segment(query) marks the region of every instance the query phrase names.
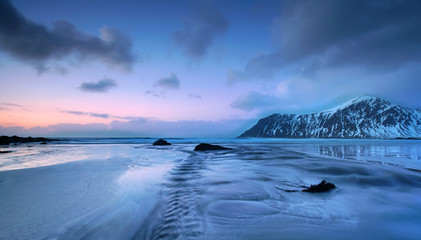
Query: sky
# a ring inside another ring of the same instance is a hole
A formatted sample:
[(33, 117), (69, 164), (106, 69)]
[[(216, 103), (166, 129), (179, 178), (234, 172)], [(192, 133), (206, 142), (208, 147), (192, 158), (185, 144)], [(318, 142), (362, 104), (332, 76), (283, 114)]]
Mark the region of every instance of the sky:
[(421, 1), (413, 0), (320, 0), (214, 1), (128, 0), (110, 1), (88, 0), (0, 0), (0, 135), (83, 137), (236, 137), (256, 123), (258, 119), (273, 113), (309, 113), (328, 109), (351, 98), (363, 95), (377, 96), (407, 107), (421, 109)]

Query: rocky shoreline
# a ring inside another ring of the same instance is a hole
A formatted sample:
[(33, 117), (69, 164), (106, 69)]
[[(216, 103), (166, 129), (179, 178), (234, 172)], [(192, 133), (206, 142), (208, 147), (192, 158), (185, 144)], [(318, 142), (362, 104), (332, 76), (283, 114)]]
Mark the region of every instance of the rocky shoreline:
[(39, 142), (43, 144), (45, 144), (50, 141), (58, 141), (55, 139), (50, 139), (42, 137), (34, 137), (36, 138), (31, 137), (27, 137), (9, 136), (2, 135), (1, 137), (0, 135), (0, 145), (6, 145), (22, 143), (34, 143)]

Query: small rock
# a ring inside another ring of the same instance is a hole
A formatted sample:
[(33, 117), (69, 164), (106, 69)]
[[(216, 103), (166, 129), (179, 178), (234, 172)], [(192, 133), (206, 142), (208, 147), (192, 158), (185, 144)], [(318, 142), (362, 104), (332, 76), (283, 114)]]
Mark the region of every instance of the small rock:
[(44, 142), (39, 143), (42, 144), (43, 144), (43, 145), (48, 143), (44, 141)]
[(163, 139), (159, 139), (157, 140), (152, 144), (155, 145), (171, 145), (171, 143), (169, 143), (165, 140)]
[(201, 143), (195, 147), (194, 151), (200, 151), (217, 150), (229, 150), (233, 148), (231, 148), (223, 147), (218, 145), (214, 145), (205, 143)]
[(331, 183), (326, 181), (327, 180), (321, 180), (323, 181), (316, 185), (311, 185), (310, 187), (306, 187), (308, 188), (301, 190), (304, 192), (325, 192), (335, 188), (337, 187), (335, 185)]
[(0, 151), (0, 154), (11, 153), (12, 151), (7, 150), (5, 151)]

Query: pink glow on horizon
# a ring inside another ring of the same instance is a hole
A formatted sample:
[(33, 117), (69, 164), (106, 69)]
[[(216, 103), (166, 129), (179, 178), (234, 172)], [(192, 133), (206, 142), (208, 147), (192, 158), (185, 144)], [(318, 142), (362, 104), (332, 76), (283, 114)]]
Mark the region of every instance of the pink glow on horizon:
[(2, 111), (0, 117), (0, 126), (7, 127), (22, 127), (26, 128), (39, 127), (46, 127), (46, 126), (64, 123), (75, 123), (80, 124), (99, 123), (103, 123), (107, 124), (111, 120), (94, 117), (64, 113), (56, 111), (41, 110), (35, 111), (6, 110), (8, 111)]
[[(0, 112), (0, 126), (5, 127), (22, 127), (26, 128), (43, 127), (59, 124), (109, 124), (114, 121), (126, 122), (138, 118), (142, 118), (174, 122), (182, 120), (194, 120), (217, 121), (225, 119), (234, 112), (222, 101), (217, 101), (217, 99), (192, 99), (186, 94), (182, 96), (166, 96), (169, 98), (158, 98), (150, 96), (143, 96), (135, 98), (130, 96), (112, 96), (112, 99), (108, 95), (100, 96), (96, 95), (92, 97), (89, 95), (82, 98), (77, 98), (73, 99), (63, 97), (55, 100), (45, 99), (34, 99), (27, 105), (23, 98), (14, 106), (4, 106)], [(218, 99), (224, 99), (223, 95)]]

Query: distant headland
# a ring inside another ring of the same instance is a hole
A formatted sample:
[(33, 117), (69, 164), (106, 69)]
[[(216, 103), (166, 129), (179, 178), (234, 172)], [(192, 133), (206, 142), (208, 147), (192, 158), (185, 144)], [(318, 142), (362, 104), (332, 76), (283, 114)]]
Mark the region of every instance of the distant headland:
[(41, 137), (34, 137), (36, 138), (31, 137), (27, 137), (11, 136), (7, 136), (3, 135), (1, 136), (0, 137), (0, 145), (5, 145), (21, 143), (36, 143), (34, 142), (46, 143), (50, 141), (56, 141), (56, 139), (52, 139)]

